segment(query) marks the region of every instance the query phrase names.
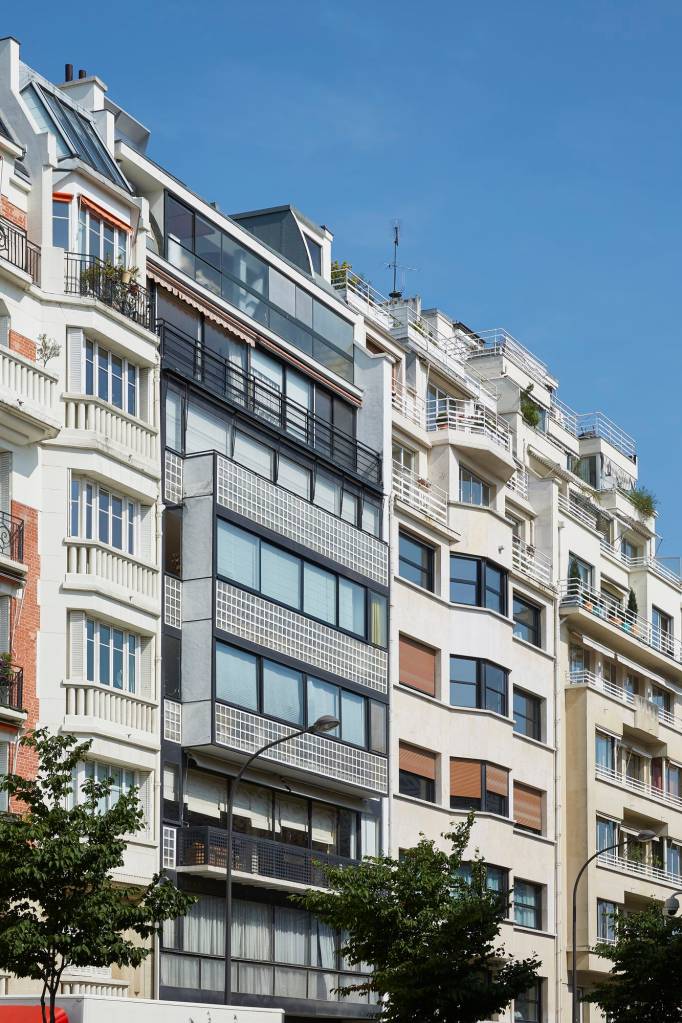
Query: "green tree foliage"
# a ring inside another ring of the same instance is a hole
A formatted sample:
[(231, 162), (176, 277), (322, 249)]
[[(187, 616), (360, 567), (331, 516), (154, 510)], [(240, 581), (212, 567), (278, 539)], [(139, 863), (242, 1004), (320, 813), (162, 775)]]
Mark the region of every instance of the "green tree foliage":
[(680, 982), (680, 964), (682, 960), (682, 920), (678, 918), (671, 919), (663, 915), (660, 905), (654, 903), (642, 912), (615, 917), (616, 939), (615, 944), (601, 943), (596, 948), (597, 955), (612, 963), (610, 973), (587, 995), (585, 1000), (597, 1004), (605, 1015), (614, 1023), (680, 1023), (682, 1019), (682, 986)]
[(382, 1023), (469, 1023), (490, 1018), (533, 984), (540, 964), (535, 957), (517, 961), (507, 955), (498, 943), (501, 922), (508, 916), (509, 895), (487, 889), (485, 864), (480, 859), (473, 861), (470, 880), (463, 877), (460, 870), (473, 823), (473, 816), (443, 836), (451, 845), (450, 851), (442, 851), (423, 837), (415, 848), (407, 850), (398, 861), (390, 858), (368, 858), (354, 867), (323, 867), (331, 889), (327, 891), (310, 891), (294, 900), (347, 936), (344, 952), (351, 964), (373, 963), (373, 973), (370, 980), (345, 987), (343, 992), (374, 990), (383, 1000), (379, 1010)]
[(22, 804), (18, 813), (0, 815), (0, 967), (17, 975), (43, 982), (41, 998), (43, 1023), (54, 1023), (55, 1000), (62, 974), (69, 966), (137, 966), (152, 950), (138, 944), (158, 931), (163, 921), (184, 914), (195, 900), (179, 892), (163, 875), (156, 875), (147, 888), (126, 888), (111, 881), (111, 872), (123, 865), (126, 837), (139, 831), (144, 819), (136, 789), (121, 795), (109, 810), (99, 811), (98, 804), (109, 794), (114, 779), (85, 781), (78, 804), (71, 800), (73, 770), (92, 745), (68, 735), (51, 735), (43, 729), (22, 738), (22, 745), (36, 752), (39, 768), (35, 779), (26, 779), (12, 773), (0, 779), (0, 789)]

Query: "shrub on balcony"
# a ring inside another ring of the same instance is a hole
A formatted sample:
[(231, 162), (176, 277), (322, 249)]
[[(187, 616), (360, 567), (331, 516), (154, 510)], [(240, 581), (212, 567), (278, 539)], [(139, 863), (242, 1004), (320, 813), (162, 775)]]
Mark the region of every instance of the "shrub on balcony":
[(656, 513), (657, 507), (657, 498), (653, 493), (642, 487), (638, 487), (630, 490), (626, 491), (626, 495), (642, 518), (646, 519), (651, 517)]
[(532, 400), (531, 395), (534, 386), (531, 382), (521, 393), (519, 403), (520, 410), (524, 421), (533, 428), (537, 428), (541, 419), (541, 414), (538, 405)]

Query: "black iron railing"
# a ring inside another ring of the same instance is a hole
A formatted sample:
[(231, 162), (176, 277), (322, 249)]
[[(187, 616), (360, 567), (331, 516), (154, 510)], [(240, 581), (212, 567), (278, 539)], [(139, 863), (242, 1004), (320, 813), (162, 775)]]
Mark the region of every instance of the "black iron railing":
[(334, 427), (303, 406), (293, 401), (271, 384), (254, 374), (246, 372), (223, 356), (215, 353), (166, 321), (157, 321), (157, 328), (161, 341), (161, 352), (164, 367), (202, 383), (206, 388), (292, 437), (361, 478), (376, 484), (381, 484), (381, 456), (352, 437)]
[(40, 284), (40, 261), (41, 255), (40, 248), (28, 240), (26, 233), (4, 218), (0, 218), (0, 257), (6, 260), (18, 268), (29, 274), (36, 284)]
[(0, 511), (0, 554), (19, 562), (23, 562), (24, 538), (24, 520)]
[(127, 269), (96, 257), (75, 253), (67, 252), (65, 262), (65, 292), (96, 298), (135, 322), (150, 330), (152, 323), (150, 297), (146, 288), (135, 281)]
[(0, 706), (18, 711), (22, 710), (23, 686), (23, 669), (0, 665)]
[[(327, 882), (319, 864), (345, 866), (358, 863), (353, 859), (332, 855), (302, 847), (277, 842), (273, 840), (233, 832), (232, 845), (233, 871), (240, 872), (307, 885), (326, 887)], [(177, 866), (197, 867), (210, 866), (226, 869), (227, 861), (227, 830), (205, 826), (183, 829), (178, 832), (179, 845), (177, 856)]]

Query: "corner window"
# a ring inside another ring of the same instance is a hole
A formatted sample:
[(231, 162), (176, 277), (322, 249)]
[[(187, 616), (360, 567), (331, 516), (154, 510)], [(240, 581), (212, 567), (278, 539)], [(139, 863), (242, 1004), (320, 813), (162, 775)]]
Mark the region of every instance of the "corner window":
[(509, 773), (505, 768), (475, 760), (450, 758), (450, 805), (453, 809), (482, 811), (507, 817), (508, 813), (509, 793)]
[(569, 582), (577, 582), (590, 589), (593, 585), (594, 571), (594, 567), (573, 553), (569, 551), (568, 562)]
[(433, 592), (434, 588), (434, 549), (428, 545), (418, 540), (405, 532), (400, 531), (399, 538), (399, 573), (400, 577), (408, 580), (423, 588)]
[(452, 554), (450, 558), (450, 602), (488, 608), (502, 615), (506, 614), (507, 600), (507, 572), (491, 562), (484, 559)]
[(95, 483), (80, 478), (72, 477), (70, 504), (70, 536), (93, 540), (111, 546), (132, 556), (137, 551), (137, 534), (140, 516), (139, 506), (134, 502)]
[(538, 930), (542, 929), (542, 886), (533, 883), (514, 879), (514, 917), (515, 923), (527, 928)]
[(516, 733), (538, 740), (542, 739), (542, 723), (541, 718), (542, 702), (540, 698), (515, 687), (513, 697), (514, 727)]
[(466, 469), (460, 467), (460, 502), (467, 504), (488, 507), (490, 506), (491, 489), (489, 485), (473, 473)]
[(485, 709), (504, 716), (507, 712), (508, 672), (500, 666), (485, 660), (450, 656), (450, 704), (454, 706)]
[(513, 635), (537, 647), (541, 647), (541, 630), (540, 626), (541, 618), (540, 608), (514, 594), (513, 603), (513, 618), (514, 624)]

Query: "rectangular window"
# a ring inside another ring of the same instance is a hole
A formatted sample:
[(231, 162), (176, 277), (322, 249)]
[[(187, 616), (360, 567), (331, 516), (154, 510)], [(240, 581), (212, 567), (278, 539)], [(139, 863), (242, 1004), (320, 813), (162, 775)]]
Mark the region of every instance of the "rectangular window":
[(258, 711), (258, 683), (257, 660), (255, 656), (217, 641), (216, 646), (216, 698), (254, 711)]
[(542, 739), (542, 702), (540, 698), (515, 687), (513, 699), (514, 707), (514, 732), (538, 740)]
[(542, 886), (533, 883), (514, 879), (514, 919), (517, 924), (524, 927), (538, 930), (542, 929)]
[(52, 209), (52, 232), (53, 236), (52, 241), (53, 246), (62, 248), (68, 251), (70, 247), (69, 214), (71, 205), (70, 201), (58, 200), (53, 200)]
[(613, 820), (597, 817), (597, 848), (600, 852), (608, 850), (613, 851), (612, 847), (616, 846), (618, 842), (618, 824)]
[(401, 742), (399, 746), (399, 793), (435, 803), (436, 754)]
[(437, 652), (430, 648), (416, 641), (401, 635), (399, 639), (399, 680), (401, 684), (432, 696), (436, 696), (436, 674)]
[(102, 219), (84, 205), (80, 206), (79, 250), (84, 254), (89, 255), (110, 263), (125, 265), (127, 252), (127, 232), (111, 222)]
[(119, 495), (113, 494), (95, 484), (72, 477), (71, 486), (70, 511), (70, 535), (91, 539), (95, 538), (93, 527), (93, 513), (96, 506), (97, 513), (97, 539), (102, 543), (109, 544), (129, 554), (134, 554), (134, 543), (135, 527), (139, 514), (138, 505), (134, 502), (126, 501)]
[(260, 589), (260, 551), (258, 538), (252, 534), (221, 519), (218, 522), (218, 543), (217, 568), (218, 574), (246, 587), (256, 590)]
[[(138, 367), (126, 359), (116, 356), (97, 342), (87, 339), (85, 346), (85, 393), (91, 395), (97, 394), (100, 399), (133, 415), (137, 415), (138, 405), (137, 397), (139, 372)], [(95, 366), (96, 368), (96, 392), (95, 389)]]
[(652, 606), (652, 640), (654, 645), (665, 653), (674, 654), (674, 637), (673, 618), (655, 606)]
[(303, 677), (301, 673), (268, 660), (263, 660), (263, 713), (268, 716), (277, 718), (301, 726), (304, 721), (304, 702)]
[(360, 637), (364, 637), (366, 629), (365, 620), (366, 613), (365, 602), (366, 592), (364, 587), (342, 577), (339, 580), (339, 627)]
[(490, 486), (476, 475), (464, 468), (460, 468), (460, 494), (459, 499), (461, 503), (486, 507), (490, 507)]
[(87, 761), (78, 765), (74, 773), (73, 786), (73, 801), (82, 803), (85, 797), (82, 789), (83, 783), (90, 779), (100, 783), (110, 779), (112, 784), (108, 795), (98, 800), (98, 812), (103, 813), (113, 808), (122, 794), (127, 794), (135, 787), (139, 788), (139, 776), (132, 770), (111, 765), (97, 761)]
[(400, 577), (408, 580), (430, 591), (434, 590), (434, 549), (400, 530), (399, 539), (399, 573)]
[(513, 615), (514, 625), (513, 632), (514, 636), (539, 647), (541, 646), (540, 611), (539, 607), (514, 594), (513, 601)]
[(503, 715), (507, 713), (508, 672), (504, 669), (485, 660), (450, 656), (450, 704), (455, 706), (485, 709)]
[(569, 580), (578, 582), (587, 587), (592, 589), (594, 576), (594, 567), (573, 553), (569, 552), (568, 559), (569, 571)]
[(616, 920), (619, 909), (618, 903), (600, 899), (597, 899), (597, 936), (599, 941), (611, 942), (615, 941), (616, 935)]
[(336, 578), (334, 574), (308, 562), (304, 562), (304, 601), (303, 608), (304, 612), (329, 624), (337, 624)]
[(542, 1019), (542, 980), (537, 980), (528, 990), (514, 1000), (514, 1017), (515, 1023), (541, 1023)]
[(598, 769), (604, 772), (611, 773), (615, 771), (615, 761), (616, 741), (613, 736), (606, 735), (600, 732), (596, 732), (595, 741), (595, 762)]
[(141, 637), (133, 633), (117, 629), (88, 618), (86, 622), (85, 642), (86, 646), (86, 677), (88, 681), (108, 686), (131, 693), (135, 693), (138, 673), (138, 662), (141, 655)]
[(475, 760), (450, 758), (450, 804), (452, 809), (471, 810), (478, 810), (504, 816), (508, 813), (509, 772), (503, 768)]
[(458, 555), (450, 555), (450, 602), (487, 608), (501, 614), (506, 614), (507, 572), (491, 562), (481, 559)]
[[(509, 869), (484, 862), (486, 888), (490, 891), (506, 896), (509, 889)], [(473, 874), (471, 862), (463, 861), (458, 871), (458, 875), (464, 879), (468, 884), (472, 883)]]
[(517, 827), (530, 832), (541, 835), (543, 831), (543, 793), (536, 789), (518, 782), (514, 782), (514, 818)]
[(301, 564), (299, 558), (265, 542), (260, 542), (260, 590), (264, 595), (296, 609), (301, 609)]

